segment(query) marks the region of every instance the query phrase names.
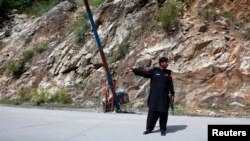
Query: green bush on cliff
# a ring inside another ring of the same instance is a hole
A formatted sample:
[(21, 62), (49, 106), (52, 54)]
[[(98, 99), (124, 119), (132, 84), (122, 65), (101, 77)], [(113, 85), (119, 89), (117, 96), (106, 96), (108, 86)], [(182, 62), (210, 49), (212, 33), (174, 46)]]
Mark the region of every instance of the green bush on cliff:
[(10, 11), (14, 9), (17, 9), (19, 13), (27, 13), (32, 14), (38, 16), (46, 12), (57, 4), (59, 0), (0, 0), (0, 19), (2, 19), (2, 20), (7, 17), (6, 14), (9, 10)]
[(26, 49), (28, 50), (24, 50), (22, 53), (23, 60), (25, 61), (25, 62), (29, 60), (33, 57), (34, 53), (34, 50), (32, 49)]
[(129, 51), (129, 44), (125, 42), (122, 42), (122, 43), (115, 45), (111, 52), (111, 58), (109, 60), (110, 63), (115, 63), (116, 61), (121, 59), (124, 58)]
[(69, 94), (66, 90), (62, 89), (63, 90), (58, 91), (56, 95), (58, 96), (57, 102), (64, 104), (70, 104), (72, 102), (71, 98)]
[(162, 23), (164, 29), (168, 31), (171, 29), (171, 25), (175, 23), (176, 23), (178, 15), (179, 15), (181, 11), (183, 6), (181, 2), (174, 0), (170, 0), (172, 1), (169, 1), (165, 7), (163, 7), (157, 11), (156, 16), (158, 20), (158, 21)]
[(74, 26), (75, 28), (75, 39), (76, 43), (80, 44), (85, 42), (86, 37), (86, 33), (90, 28), (90, 23), (89, 25), (87, 14), (84, 14), (82, 18), (81, 16), (78, 21), (77, 20)]
[(25, 63), (23, 61), (17, 60), (11, 60), (7, 61), (4, 65), (3, 69), (9, 71), (15, 78), (19, 78), (24, 71), (24, 69)]

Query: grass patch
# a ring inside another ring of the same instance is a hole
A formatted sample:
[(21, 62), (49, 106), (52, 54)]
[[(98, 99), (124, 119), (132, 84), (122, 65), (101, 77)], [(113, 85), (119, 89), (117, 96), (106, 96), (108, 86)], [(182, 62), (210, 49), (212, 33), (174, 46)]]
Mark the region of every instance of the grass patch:
[(72, 101), (70, 96), (66, 90), (62, 89), (63, 90), (59, 90), (54, 96), (50, 96), (50, 94), (45, 90), (37, 90), (33, 92), (35, 92), (34, 94), (34, 98), (32, 100), (35, 104), (35, 105), (39, 106), (46, 103), (48, 104), (55, 103), (66, 104), (70, 104)]
[(34, 53), (35, 53), (33, 49), (26, 49), (28, 50), (24, 50), (22, 53), (22, 55), (24, 62), (25, 62), (29, 60), (33, 57)]
[(29, 7), (27, 7), (24, 11), (24, 12), (37, 16), (37, 17), (40, 16), (51, 9), (52, 8), (58, 3), (58, 0), (34, 0)]
[(17, 60), (13, 61), (15, 60), (11, 60), (7, 61), (4, 65), (3, 69), (4, 71), (6, 70), (10, 72), (15, 78), (19, 78), (21, 76), (24, 71), (24, 67), (25, 65), (24, 61)]
[(178, 16), (180, 13), (182, 9), (183, 5), (181, 2), (174, 0), (170, 0), (172, 1), (169, 1), (165, 7), (163, 7), (156, 12), (156, 16), (158, 20), (158, 21), (162, 23), (163, 27), (166, 31), (170, 31), (172, 25), (176, 23), (177, 21)]
[(105, 0), (89, 0), (89, 4), (92, 6), (96, 7), (96, 8), (100, 6), (104, 1)]
[(220, 12), (219, 15), (220, 16), (231, 20), (232, 21), (236, 20), (235, 19), (234, 13), (231, 11), (224, 11), (224, 10)]
[(0, 103), (3, 104), (15, 105), (19, 105), (21, 103), (15, 99), (0, 99)]
[[(69, 108), (80, 109), (85, 108), (87, 107), (80, 105), (82, 104), (75, 103), (77, 104), (70, 104), (54, 103), (41, 103), (38, 105), (32, 104), (32, 103), (28, 106), (35, 106), (44, 107), (50, 109), (59, 108), (57, 109), (64, 108)], [(13, 105), (20, 105), (24, 104), (22, 103), (17, 99), (11, 99), (13, 100), (7, 99), (0, 99), (0, 104)]]
[(47, 42), (49, 41), (45, 42), (41, 44), (37, 44), (33, 49), (34, 51), (40, 54), (41, 53), (45, 51), (48, 47), (49, 42)]
[(49, 94), (46, 90), (42, 89), (42, 90), (37, 89), (32, 92), (33, 97), (31, 101), (35, 103), (34, 104), (37, 106), (41, 106), (39, 105), (49, 102)]
[(71, 0), (73, 3), (80, 7), (84, 6), (83, 0)]
[(211, 22), (213, 21), (217, 21), (215, 20), (221, 19), (221, 17), (227, 18), (228, 19), (232, 22), (236, 22), (234, 21), (236, 20), (233, 12), (231, 11), (227, 11), (223, 10), (217, 11), (215, 7), (211, 7), (206, 9), (204, 8), (199, 8), (198, 10), (199, 16), (200, 14), (202, 18), (203, 17), (206, 20)]
[(129, 50), (129, 44), (127, 43), (122, 42), (122, 43), (118, 45), (118, 51), (119, 57), (123, 58), (124, 57), (125, 57)]
[(129, 44), (125, 42), (123, 42), (120, 44), (115, 45), (111, 52), (111, 59), (110, 57), (109, 61), (111, 64), (114, 63), (119, 60), (125, 57), (126, 55), (129, 51)]
[(56, 5), (59, 1), (60, 0), (1, 0), (0, 3), (0, 11), (2, 12), (0, 16), (3, 17), (5, 16), (4, 13), (8, 12), (8, 11), (13, 9), (17, 9), (19, 13), (28, 13), (37, 16), (41, 16), (41, 15), (49, 10)]
[[(8, 16), (8, 11), (10, 11), (14, 9), (17, 9), (19, 13), (27, 13), (31, 15), (35, 15), (37, 17), (41, 16), (43, 14), (53, 8), (57, 3), (61, 1), (62, 0), (0, 0), (0, 25)], [(89, 4), (94, 7), (98, 7), (105, 1), (103, 0), (89, 0)], [(80, 6), (83, 6), (83, 1), (81, 0), (68, 0)]]
[(16, 105), (20, 105), (24, 103), (29, 102), (32, 100), (32, 93), (33, 89), (26, 88), (28, 89), (21, 89), (17, 96), (17, 98), (13, 99), (1, 99), (0, 102), (2, 104), (7, 104)]
[(25, 11), (31, 4), (31, 0), (0, 0), (0, 6), (1, 10), (3, 13), (7, 11), (12, 9), (16, 9), (21, 12)]
[(88, 80), (89, 79), (84, 79), (82, 80), (75, 85), (78, 90), (84, 90), (85, 86), (86, 87)]
[(76, 43), (80, 44), (85, 42), (86, 38), (86, 33), (90, 28), (90, 23), (89, 25), (87, 14), (85, 13), (82, 17), (81, 16), (77, 22), (76, 22), (74, 26), (75, 28), (75, 37)]
[(199, 8), (198, 11), (199, 15), (201, 15), (205, 20), (210, 21), (215, 21), (218, 15), (216, 12), (216, 9), (214, 8), (204, 9), (206, 8)]
[(39, 106), (46, 104), (49, 105), (65, 105), (65, 106), (72, 103), (72, 100), (70, 96), (67, 91), (63, 89), (57, 92), (56, 95), (52, 96), (51, 95), (48, 91), (44, 89), (39, 89), (27, 88), (25, 89), (21, 89), (19, 93), (18, 94), (16, 99), (2, 99), (1, 98), (0, 103), (5, 104), (9, 104), (20, 105), (26, 103), (31, 103), (32, 105)]
[[(182, 105), (175, 104), (174, 107), (174, 114), (177, 115), (186, 115), (186, 111), (184, 106)], [(169, 109), (171, 113), (172, 114), (171, 108)]]
[[(94, 10), (101, 5), (104, 1), (105, 0), (88, 0), (90, 6), (91, 6), (95, 8), (92, 10)], [(84, 6), (83, 0), (69, 0), (80, 7)]]
[(4, 63), (3, 67), (0, 68), (0, 74), (2, 74), (6, 71), (9, 71), (15, 78), (19, 78), (22, 74), (24, 71), (24, 69), (26, 62), (32, 59), (36, 52), (39, 53), (41, 53), (46, 50), (47, 47), (49, 42), (45, 42), (47, 43), (44, 43), (40, 45), (38, 45), (34, 48), (25, 50), (21, 52), (21, 58), (18, 60), (9, 60)]
[(60, 103), (65, 104), (70, 104), (72, 102), (71, 98), (69, 94), (66, 90), (62, 89), (63, 90), (58, 91), (56, 95), (58, 96), (58, 100), (56, 100)]
[(30, 89), (21, 89), (21, 90), (18, 95), (20, 97), (18, 98), (21, 103), (31, 101), (31, 100), (33, 96), (32, 91), (34, 90)]

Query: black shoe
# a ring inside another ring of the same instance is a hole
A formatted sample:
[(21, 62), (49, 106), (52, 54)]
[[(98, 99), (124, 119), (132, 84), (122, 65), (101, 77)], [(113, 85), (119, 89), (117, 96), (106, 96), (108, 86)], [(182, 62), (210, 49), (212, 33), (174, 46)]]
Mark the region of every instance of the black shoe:
[(145, 135), (153, 132), (152, 131), (152, 130), (147, 130), (142, 133)]
[(161, 136), (165, 136), (166, 135), (166, 131), (161, 131)]

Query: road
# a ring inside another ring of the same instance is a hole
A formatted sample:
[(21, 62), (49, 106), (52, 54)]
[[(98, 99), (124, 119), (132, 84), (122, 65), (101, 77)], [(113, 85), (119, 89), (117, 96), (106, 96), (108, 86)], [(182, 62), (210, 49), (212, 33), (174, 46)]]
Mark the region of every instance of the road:
[(80, 110), (52, 110), (33, 108), (27, 108), (11, 107), (0, 105), (0, 141), (112, 141), (116, 140), (121, 141), (164, 141), (168, 140), (177, 141), (207, 141), (207, 128), (208, 124), (250, 124), (250, 118), (226, 118), (204, 117), (176, 116), (169, 115), (168, 126), (167, 125), (168, 131), (166, 136), (161, 136), (160, 133), (158, 123), (153, 133), (146, 135), (142, 134), (145, 129), (146, 121), (146, 113), (142, 114), (130, 114), (108, 113), (102, 113)]

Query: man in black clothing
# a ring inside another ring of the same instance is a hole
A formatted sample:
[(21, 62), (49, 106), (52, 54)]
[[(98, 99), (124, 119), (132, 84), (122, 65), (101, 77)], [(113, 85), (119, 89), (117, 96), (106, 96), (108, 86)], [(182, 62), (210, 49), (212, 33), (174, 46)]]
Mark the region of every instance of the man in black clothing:
[(167, 129), (168, 112), (170, 101), (170, 100), (174, 100), (174, 93), (175, 95), (174, 89), (173, 82), (171, 74), (171, 70), (166, 69), (168, 65), (168, 59), (165, 57), (161, 57), (159, 60), (159, 68), (157, 67), (150, 69), (137, 68), (131, 69), (133, 68), (129, 67), (129, 71), (133, 71), (135, 75), (138, 75), (146, 78), (150, 78), (151, 79), (150, 86), (150, 91), (148, 99), (148, 105), (149, 109), (147, 119), (146, 131), (142, 134), (147, 134), (152, 132), (158, 119), (159, 119), (160, 128), (161, 132), (161, 135), (165, 137)]

